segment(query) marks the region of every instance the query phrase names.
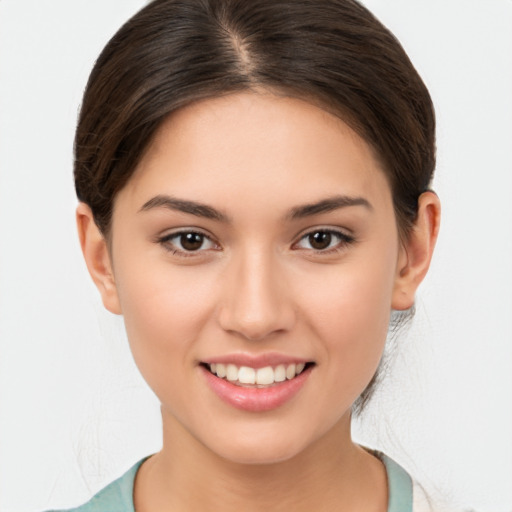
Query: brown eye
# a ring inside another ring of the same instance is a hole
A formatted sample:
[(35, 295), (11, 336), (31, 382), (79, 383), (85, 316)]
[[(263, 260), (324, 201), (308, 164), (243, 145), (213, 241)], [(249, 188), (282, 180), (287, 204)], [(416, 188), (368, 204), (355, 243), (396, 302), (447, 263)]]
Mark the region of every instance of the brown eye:
[(202, 234), (191, 232), (188, 233), (182, 233), (179, 238), (180, 244), (183, 249), (187, 251), (195, 251), (199, 250), (202, 246), (205, 238)]
[(332, 239), (332, 235), (330, 232), (322, 231), (318, 231), (308, 235), (308, 240), (311, 247), (316, 250), (322, 250), (327, 249), (331, 245)]
[(158, 242), (167, 250), (173, 253), (173, 254), (185, 256), (194, 253), (200, 254), (204, 251), (215, 249), (219, 249), (218, 245), (213, 240), (203, 233), (192, 231), (182, 231), (180, 232), (170, 234), (158, 239)]
[(301, 249), (313, 251), (319, 254), (325, 254), (344, 249), (355, 241), (355, 238), (341, 231), (330, 229), (318, 229), (305, 234), (294, 246), (295, 249)]

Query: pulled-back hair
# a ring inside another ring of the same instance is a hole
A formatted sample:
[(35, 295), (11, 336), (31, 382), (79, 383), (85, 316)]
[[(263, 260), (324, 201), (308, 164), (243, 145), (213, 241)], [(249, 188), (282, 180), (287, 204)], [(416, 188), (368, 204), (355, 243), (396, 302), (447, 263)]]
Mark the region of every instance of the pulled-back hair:
[[(85, 91), (75, 139), (75, 185), (78, 198), (90, 206), (96, 223), (105, 236), (109, 237), (114, 200), (117, 194), (129, 180), (160, 125), (173, 112), (195, 101), (242, 91), (269, 91), (275, 94), (304, 99), (340, 117), (371, 146), (389, 182), (400, 238), (406, 239), (417, 215), (418, 198), (430, 185), (435, 165), (435, 116), (429, 93), (399, 42), (370, 12), (355, 0), (154, 0), (127, 22), (111, 39), (96, 62)], [(370, 398), (378, 372), (354, 405), (354, 412), (360, 412)]]
[(339, 116), (372, 146), (390, 183), (400, 236), (406, 236), (416, 216), (418, 196), (429, 187), (435, 164), (435, 122), (433, 106), (427, 89), (398, 41), (368, 10), (354, 0), (154, 0), (127, 22), (112, 38), (99, 57), (90, 76), (84, 96), (75, 139), (75, 182), (78, 198), (91, 207), (96, 224), (108, 236), (115, 196), (128, 181), (162, 121), (172, 112), (197, 100), (247, 90), (266, 89), (274, 93), (305, 99)]

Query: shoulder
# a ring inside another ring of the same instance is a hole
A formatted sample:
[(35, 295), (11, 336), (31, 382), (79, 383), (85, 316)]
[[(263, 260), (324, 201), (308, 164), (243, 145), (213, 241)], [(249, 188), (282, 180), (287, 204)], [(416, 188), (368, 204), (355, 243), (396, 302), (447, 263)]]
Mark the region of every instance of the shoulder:
[(411, 479), (412, 485), (412, 497), (413, 499), (412, 512), (477, 512), (474, 510), (456, 508), (448, 503), (448, 499), (446, 496), (444, 499), (440, 496), (435, 500), (417, 480)]
[(388, 512), (408, 512), (412, 511), (413, 499), (413, 482), (408, 472), (396, 462), (382, 452), (372, 451), (372, 453), (380, 459), (384, 465), (386, 469), (388, 484)]
[(389, 499), (388, 512), (400, 512), (404, 511), (413, 512), (456, 512), (435, 502), (420, 484), (412, 478), (406, 470), (395, 461), (388, 456), (380, 452), (373, 452), (384, 464), (386, 468), (388, 480), (388, 487)]
[(63, 510), (51, 510), (46, 512), (104, 512), (108, 510), (110, 512), (134, 512), (133, 497), (133, 489), (136, 474), (140, 466), (146, 459), (144, 458), (138, 462), (119, 478), (108, 485), (91, 498), (89, 501), (82, 505), (71, 509)]

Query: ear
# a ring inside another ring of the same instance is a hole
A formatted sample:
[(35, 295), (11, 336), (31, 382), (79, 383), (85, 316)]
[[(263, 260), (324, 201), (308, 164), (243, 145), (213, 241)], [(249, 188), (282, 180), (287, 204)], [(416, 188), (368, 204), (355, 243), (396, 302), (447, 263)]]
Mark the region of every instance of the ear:
[(89, 272), (94, 282), (100, 293), (105, 308), (111, 312), (117, 314), (121, 314), (121, 309), (118, 297), (110, 255), (108, 248), (107, 242), (97, 226), (94, 220), (90, 207), (84, 203), (79, 203), (76, 212), (77, 227), (81, 246), (85, 261)]
[(392, 301), (392, 308), (396, 310), (406, 310), (413, 306), (416, 291), (428, 271), (439, 230), (440, 222), (440, 201), (435, 193), (428, 191), (420, 195), (418, 202), (418, 212), (417, 217), (408, 239), (403, 244), (398, 261), (396, 278)]

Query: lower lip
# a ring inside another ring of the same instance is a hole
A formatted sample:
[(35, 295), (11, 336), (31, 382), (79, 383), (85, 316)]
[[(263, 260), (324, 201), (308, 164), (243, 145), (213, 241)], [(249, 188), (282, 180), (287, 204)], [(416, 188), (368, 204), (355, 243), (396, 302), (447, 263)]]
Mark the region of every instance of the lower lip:
[(201, 368), (209, 386), (223, 401), (236, 408), (252, 412), (260, 412), (273, 410), (283, 405), (292, 399), (300, 390), (305, 383), (311, 373), (312, 367), (307, 368), (300, 374), (292, 379), (263, 388), (244, 387), (236, 385), (224, 379), (217, 377), (201, 365)]

